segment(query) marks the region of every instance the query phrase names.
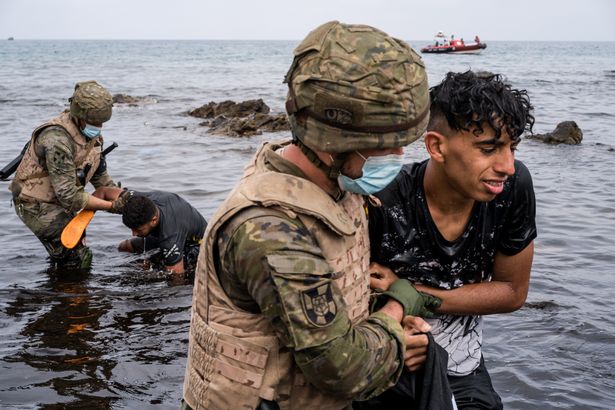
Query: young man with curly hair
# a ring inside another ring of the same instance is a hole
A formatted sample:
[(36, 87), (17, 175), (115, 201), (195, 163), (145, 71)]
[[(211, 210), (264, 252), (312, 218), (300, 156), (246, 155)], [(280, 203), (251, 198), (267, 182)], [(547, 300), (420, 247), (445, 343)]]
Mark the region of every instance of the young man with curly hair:
[(427, 320), (432, 327), (432, 336), (448, 353), (448, 379), (459, 408), (502, 409), (501, 399), (493, 388), (481, 351), (482, 342), (483, 315), (516, 311), (526, 300), (534, 250), (533, 241), (536, 236), (535, 215), (535, 200), (531, 176), (524, 164), (515, 159), (514, 153), (523, 132), (532, 130), (534, 119), (527, 91), (512, 89), (498, 74), (448, 73), (442, 83), (430, 89), (431, 115), (424, 141), (429, 157), (426, 161), (407, 165), (386, 189), (376, 194), (382, 205), (369, 207), (369, 221), (373, 268), (372, 287), (386, 289), (396, 277), (406, 278), (416, 284), (416, 289), (440, 298), (442, 302), (434, 317)]

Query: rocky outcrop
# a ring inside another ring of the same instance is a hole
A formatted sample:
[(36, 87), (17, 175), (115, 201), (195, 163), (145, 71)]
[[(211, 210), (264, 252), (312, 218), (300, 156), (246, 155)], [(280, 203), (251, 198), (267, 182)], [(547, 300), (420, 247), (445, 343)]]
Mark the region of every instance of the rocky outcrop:
[(480, 71), (476, 71), (475, 73), (477, 77), (483, 78), (487, 78), (492, 77), (497, 74), (492, 72), (484, 70)]
[(525, 138), (536, 139), (549, 144), (560, 144), (577, 145), (583, 140), (583, 132), (574, 121), (565, 121), (558, 124), (553, 132), (544, 134), (539, 134), (529, 135)]
[(288, 122), (284, 114), (272, 115), (257, 113), (244, 118), (227, 118), (223, 116), (219, 116), (214, 119), (200, 124), (210, 127), (209, 133), (217, 135), (240, 136), (247, 136), (258, 135), (264, 132), (274, 132), (285, 131), (290, 129)]
[(137, 106), (147, 104), (152, 104), (157, 103), (156, 99), (150, 96), (133, 96), (126, 94), (115, 94), (112, 98), (114, 104), (126, 104), (130, 106)]
[(214, 118), (222, 115), (228, 118), (237, 117), (245, 117), (251, 114), (259, 113), (266, 114), (270, 113), (270, 109), (261, 98), (257, 100), (249, 100), (238, 103), (230, 100), (224, 101), (219, 103), (211, 102), (189, 112), (189, 115), (200, 118)]
[(269, 115), (270, 109), (261, 99), (244, 101), (239, 103), (230, 100), (219, 103), (211, 102), (189, 112), (189, 115), (200, 118), (212, 119), (202, 122), (200, 125), (211, 127), (209, 131), (212, 134), (234, 136), (247, 136), (258, 135), (264, 132), (271, 132), (286, 131), (290, 129), (288, 121), (285, 114)]

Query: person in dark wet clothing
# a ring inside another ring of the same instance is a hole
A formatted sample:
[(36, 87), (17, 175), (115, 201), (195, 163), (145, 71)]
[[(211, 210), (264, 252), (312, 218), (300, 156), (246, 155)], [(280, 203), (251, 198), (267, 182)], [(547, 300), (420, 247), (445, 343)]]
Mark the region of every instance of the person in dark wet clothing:
[(430, 90), (431, 104), (431, 117), (424, 140), (430, 158), (423, 162), (406, 165), (391, 184), (376, 195), (381, 206), (369, 206), (369, 220), (372, 260), (384, 266), (375, 265), (372, 287), (386, 289), (397, 277), (406, 278), (416, 284), (417, 289), (443, 300), (434, 318), (428, 319), (434, 338), (448, 353), (448, 377), (458, 408), (502, 409), (500, 398), (493, 387), (482, 356), (482, 315), (509, 312), (519, 309), (526, 300), (534, 249), (533, 242), (536, 236), (535, 213), (535, 199), (531, 176), (524, 164), (513, 157), (523, 131), (531, 132), (534, 120), (531, 114), (532, 107), (525, 91), (512, 89), (499, 75), (478, 75), (469, 71), (465, 73), (448, 73), (444, 81)]
[(104, 188), (105, 193), (98, 193), (106, 199), (111, 200), (118, 200), (121, 204), (122, 221), (132, 232), (135, 237), (122, 241), (118, 246), (119, 251), (138, 253), (156, 249), (160, 250), (160, 257), (166, 270), (175, 273), (184, 273), (188, 266), (194, 268), (198, 255), (199, 247), (207, 225), (205, 218), (185, 200), (175, 193), (160, 191), (143, 192), (123, 190), (119, 188)]
[(199, 247), (207, 225), (205, 218), (185, 200), (176, 194), (162, 191), (140, 192), (135, 191), (124, 207), (122, 214), (123, 223), (131, 229), (135, 238), (125, 240), (119, 244), (119, 250), (137, 253), (154, 249), (160, 249), (163, 264), (167, 270), (176, 273), (183, 273), (188, 265), (194, 267), (198, 255)]

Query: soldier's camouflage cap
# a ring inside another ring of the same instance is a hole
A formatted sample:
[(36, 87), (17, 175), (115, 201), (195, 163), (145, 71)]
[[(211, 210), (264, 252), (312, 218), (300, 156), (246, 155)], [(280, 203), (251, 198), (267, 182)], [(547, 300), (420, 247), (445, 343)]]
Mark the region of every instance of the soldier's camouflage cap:
[(392, 148), (406, 145), (418, 139), (426, 129), (429, 111), (429, 93), (426, 71), (421, 57), (406, 43), (370, 26), (344, 24), (337, 21), (332, 21), (315, 28), (294, 51), (294, 60), (284, 80), (289, 85), (286, 107), (294, 136), (311, 149), (329, 152), (343, 152), (369, 148)]
[(71, 114), (75, 117), (83, 120), (91, 124), (98, 124), (106, 122), (111, 118), (113, 102), (111, 94), (103, 87), (95, 81), (87, 81), (77, 83), (72, 97), (69, 98)]

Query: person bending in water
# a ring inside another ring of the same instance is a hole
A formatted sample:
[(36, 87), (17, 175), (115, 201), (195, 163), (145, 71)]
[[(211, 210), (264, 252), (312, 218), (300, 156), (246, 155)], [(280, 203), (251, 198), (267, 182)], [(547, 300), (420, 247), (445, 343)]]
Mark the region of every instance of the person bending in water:
[(525, 90), (512, 89), (499, 75), (479, 75), (469, 71), (464, 73), (448, 73), (443, 82), (430, 90), (431, 115), (424, 141), (430, 158), (423, 162), (405, 165), (394, 181), (384, 190), (376, 194), (382, 206), (369, 206), (369, 223), (372, 260), (393, 270), (375, 264), (371, 269), (376, 272), (371, 283), (372, 287), (386, 289), (397, 277), (406, 278), (416, 284), (417, 290), (440, 298), (442, 302), (434, 318), (428, 319), (435, 341), (448, 351), (448, 377), (458, 408), (502, 409), (501, 399), (493, 388), (481, 351), (483, 322), (482, 315), (515, 311), (526, 302), (536, 234), (534, 193), (531, 176), (524, 164), (515, 159), (514, 152), (524, 131), (532, 131), (534, 119), (530, 102)]
[(207, 225), (205, 218), (192, 206), (177, 194), (161, 191), (140, 192), (123, 190), (119, 188), (103, 188), (96, 193), (108, 200), (118, 200), (121, 204), (122, 222), (132, 230), (133, 238), (122, 241), (118, 246), (118, 251), (139, 253), (159, 248), (165, 270), (176, 273), (184, 273), (188, 267), (194, 269), (199, 251), (199, 247)]

